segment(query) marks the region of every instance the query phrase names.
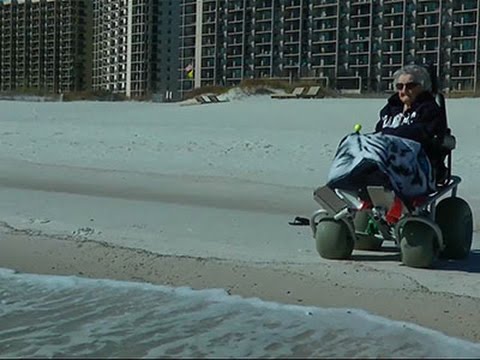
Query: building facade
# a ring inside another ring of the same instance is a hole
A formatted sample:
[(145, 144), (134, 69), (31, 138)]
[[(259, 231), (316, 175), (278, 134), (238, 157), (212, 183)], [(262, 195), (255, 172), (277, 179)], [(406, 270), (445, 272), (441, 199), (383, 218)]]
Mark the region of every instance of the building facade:
[(151, 88), (152, 94), (161, 99), (168, 100), (180, 100), (180, 94), (179, 69), (180, 65), (179, 58), (180, 36), (180, 7), (179, 0), (157, 0), (152, 2), (152, 25), (151, 32), (152, 42), (150, 63), (150, 67), (152, 72), (151, 79)]
[(178, 88), (178, 83), (179, 13), (179, 6), (178, 1), (156, 0), (93, 0), (93, 90), (103, 90), (136, 98), (148, 96), (157, 96), (163, 99), (175, 99), (179, 97)]
[(93, 0), (93, 90), (103, 90), (114, 93), (120, 93), (130, 97), (144, 96), (148, 88), (148, 71), (147, 67), (148, 51), (147, 45), (148, 41), (147, 35), (148, 0), (143, 1), (121, 0)]
[(48, 93), (64, 93), (89, 89), (91, 76), (91, 58), (88, 47), (90, 14), (88, 1), (80, 0), (5, 0), (0, 3), (0, 91), (6, 92), (24, 90), (42, 91)]
[[(271, 78), (289, 80), (311, 80), (334, 88), (361, 91), (390, 91), (393, 72), (403, 65), (413, 63), (431, 63), (436, 66), (441, 88), (445, 91), (480, 91), (480, 85), (480, 38), (480, 0), (455, 1), (451, 0), (347, 0), (343, 1), (329, 0), (181, 0), (180, 84), (182, 95), (196, 87), (215, 85), (229, 86), (237, 84), (243, 79), (254, 78)], [(188, 70), (193, 67), (193, 76)]]

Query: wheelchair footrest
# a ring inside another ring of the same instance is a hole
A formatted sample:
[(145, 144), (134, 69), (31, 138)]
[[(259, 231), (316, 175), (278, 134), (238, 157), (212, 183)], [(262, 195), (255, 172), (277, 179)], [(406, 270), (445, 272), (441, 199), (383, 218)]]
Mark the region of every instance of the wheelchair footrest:
[(394, 193), (388, 190), (381, 186), (367, 186), (367, 191), (374, 207), (381, 207), (385, 209), (389, 209), (394, 201)]
[(327, 186), (323, 186), (318, 188), (314, 192), (314, 200), (318, 202), (323, 208), (333, 215), (336, 214), (347, 207), (347, 203), (338, 197), (336, 193), (332, 189)]

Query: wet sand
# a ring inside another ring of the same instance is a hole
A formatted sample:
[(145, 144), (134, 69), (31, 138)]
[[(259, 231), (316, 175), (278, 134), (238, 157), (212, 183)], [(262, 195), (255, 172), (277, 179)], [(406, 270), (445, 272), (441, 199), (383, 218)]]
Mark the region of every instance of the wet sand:
[[(334, 261), (320, 265), (306, 265), (255, 263), (183, 256), (166, 256), (149, 252), (85, 240), (81, 241), (66, 237), (55, 237), (4, 229), (1, 243), (0, 262), (1, 266), (24, 272), (55, 275), (72, 275), (84, 277), (144, 282), (175, 286), (186, 286), (194, 289), (215, 288), (225, 289), (229, 293), (249, 298), (254, 296), (265, 300), (291, 304), (341, 308), (360, 308), (391, 319), (414, 323), (443, 332), (447, 335), (480, 342), (480, 329), (478, 325), (478, 298), (431, 291), (420, 284), (413, 288), (414, 279), (405, 288), (393, 279), (391, 285), (378, 283), (379, 274), (375, 270), (351, 261), (341, 263)], [(365, 281), (357, 287), (345, 280), (354, 275), (359, 275), (372, 285), (365, 287)]]

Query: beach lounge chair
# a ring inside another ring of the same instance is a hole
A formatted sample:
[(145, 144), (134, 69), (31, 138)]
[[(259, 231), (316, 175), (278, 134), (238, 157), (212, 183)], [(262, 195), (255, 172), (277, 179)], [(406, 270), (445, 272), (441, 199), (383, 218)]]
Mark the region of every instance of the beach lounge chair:
[[(229, 99), (224, 97), (220, 98), (219, 96), (215, 95), (200, 95), (195, 97), (195, 104), (209, 104), (216, 103), (227, 102), (230, 100)], [(194, 103), (190, 104), (191, 105)]]
[(299, 98), (303, 92), (305, 88), (303, 87), (297, 87), (289, 94), (277, 94), (271, 95), (271, 98), (278, 99), (284, 99)]
[(215, 96), (217, 102), (221, 103), (224, 102), (229, 102), (229, 99), (227, 97), (223, 96)]
[(205, 99), (204, 101), (203, 96), (196, 96), (195, 99), (199, 104), (201, 104), (205, 103)]
[(199, 104), (206, 104), (214, 102), (208, 97), (210, 96), (204, 95), (198, 95), (200, 96), (196, 96), (195, 99), (198, 103)]
[(209, 97), (211, 96), (206, 95), (202, 95), (199, 97), (201, 97), (203, 101), (202, 103), (204, 104), (211, 103), (213, 102), (211, 98)]
[(207, 95), (207, 96), (211, 101), (212, 102), (216, 103), (220, 101), (219, 100), (217, 96), (215, 95)]
[(320, 86), (311, 86), (306, 93), (300, 96), (300, 97), (305, 98), (313, 98), (317, 97), (320, 90)]

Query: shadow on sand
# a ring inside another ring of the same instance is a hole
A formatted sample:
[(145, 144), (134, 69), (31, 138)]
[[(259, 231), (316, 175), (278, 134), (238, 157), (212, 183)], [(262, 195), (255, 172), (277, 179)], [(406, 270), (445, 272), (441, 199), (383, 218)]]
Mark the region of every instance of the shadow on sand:
[[(471, 250), (469, 257), (464, 260), (449, 260), (439, 259), (434, 265), (433, 270), (448, 271), (460, 271), (472, 273), (480, 273), (480, 250), (474, 249), (476, 250)], [(358, 253), (360, 251), (354, 251), (351, 257), (352, 260), (357, 261), (401, 261), (399, 250), (396, 246), (383, 246), (380, 251), (373, 252), (373, 251)]]
[(352, 253), (351, 259), (355, 261), (400, 261), (400, 256), (399, 249), (393, 246), (382, 246), (381, 250), (375, 251), (370, 251), (354, 250), (353, 255)]
[(435, 268), (438, 270), (462, 271), (472, 273), (480, 273), (480, 250), (472, 250), (468, 258), (464, 260), (439, 260)]

